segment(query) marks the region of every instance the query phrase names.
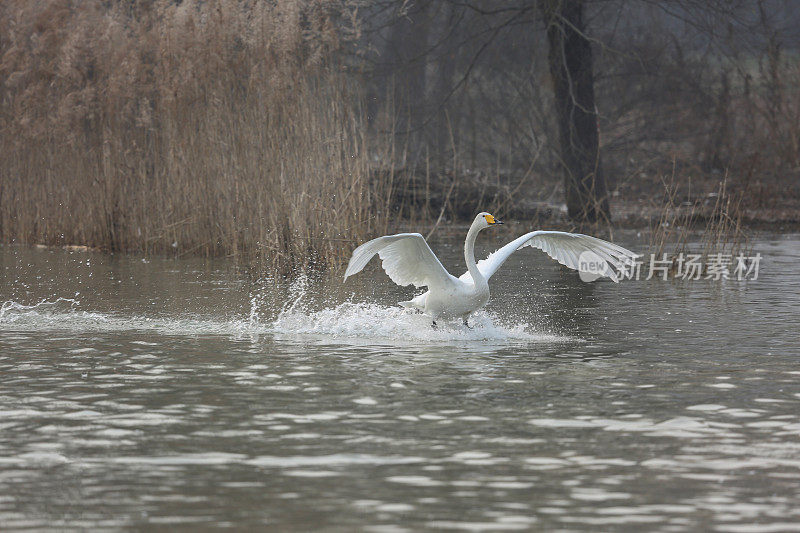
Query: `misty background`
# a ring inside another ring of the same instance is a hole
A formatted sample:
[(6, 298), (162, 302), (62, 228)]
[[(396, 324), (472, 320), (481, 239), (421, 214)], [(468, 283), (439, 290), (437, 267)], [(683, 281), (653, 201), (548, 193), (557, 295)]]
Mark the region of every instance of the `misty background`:
[[(412, 220), (431, 223), (471, 219), (478, 207), (520, 220), (572, 227), (585, 221), (643, 226), (658, 216), (667, 195), (671, 204), (707, 202), (724, 181), (727, 192), (737, 196), (744, 221), (783, 225), (798, 221), (800, 158), (800, 8), (790, 0), (731, 1), (555, 0), (497, 2), (462, 0), (124, 2), (57, 0), (3, 4), (0, 8), (0, 181), (0, 235), (5, 242), (84, 245), (105, 249), (189, 255), (228, 255), (283, 268), (336, 263), (349, 245)], [(570, 185), (586, 178), (590, 188), (569, 201)], [(568, 118), (580, 121), (576, 137), (569, 136)]]

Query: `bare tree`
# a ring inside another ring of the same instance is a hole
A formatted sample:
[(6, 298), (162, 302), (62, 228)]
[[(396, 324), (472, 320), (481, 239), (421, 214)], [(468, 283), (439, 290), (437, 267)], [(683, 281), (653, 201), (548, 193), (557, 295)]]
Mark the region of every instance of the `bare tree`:
[(593, 222), (610, 219), (607, 188), (601, 165), (597, 119), (595, 100), (591, 42), (586, 34), (584, 22), (584, 2), (580, 0), (542, 0), (541, 7), (545, 21), (549, 48), (548, 61), (553, 84), (559, 133), (559, 150), (563, 172), (566, 201), (569, 216), (572, 220)]
[(755, 175), (780, 177), (797, 172), (800, 100), (792, 90), (800, 76), (797, 64), (800, 13), (792, 0), (533, 0), (369, 0), (366, 19), (362, 50), (381, 51), (364, 57), (378, 65), (367, 80), (377, 106), (382, 95), (393, 98), (388, 105), (397, 120), (388, 130), (402, 134), (404, 165), (448, 176), (432, 184), (447, 191), (453, 175), (462, 180), (487, 178), (514, 188), (526, 181), (517, 198), (554, 200), (560, 189), (572, 220), (606, 220), (609, 216), (609, 190), (626, 200), (661, 189), (660, 176), (677, 164), (711, 183), (719, 172), (727, 170), (737, 179)]

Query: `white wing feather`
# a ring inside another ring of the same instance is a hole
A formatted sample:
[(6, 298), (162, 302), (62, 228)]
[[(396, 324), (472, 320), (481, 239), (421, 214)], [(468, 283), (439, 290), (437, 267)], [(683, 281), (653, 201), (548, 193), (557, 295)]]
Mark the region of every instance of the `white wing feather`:
[[(575, 270), (583, 271), (580, 259), (581, 253), (590, 253), (606, 262), (606, 266), (601, 273), (593, 270), (591, 272), (608, 277), (615, 282), (619, 282), (617, 272), (623, 272), (630, 268), (638, 255), (633, 252), (622, 247), (595, 237), (579, 234), (556, 231), (539, 231), (528, 233), (512, 241), (477, 263), (477, 267), (488, 280), (506, 260), (516, 251), (527, 246), (538, 248), (563, 265)], [(458, 278), (464, 281), (471, 281), (471, 277), (468, 272)]]
[(418, 233), (402, 233), (394, 235), (381, 237), (371, 240), (355, 249), (346, 270), (344, 279), (361, 271), (376, 253), (382, 260), (382, 265), (387, 274), (396, 284), (404, 286), (412, 284), (416, 287), (429, 286), (437, 286), (454, 281), (432, 251), (422, 235)]

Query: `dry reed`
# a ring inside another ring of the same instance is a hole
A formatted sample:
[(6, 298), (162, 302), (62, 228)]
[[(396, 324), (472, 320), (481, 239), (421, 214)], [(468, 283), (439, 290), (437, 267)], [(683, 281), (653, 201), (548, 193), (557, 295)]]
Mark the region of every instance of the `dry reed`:
[(675, 183), (674, 172), (669, 181), (664, 180), (664, 196), (658, 219), (650, 228), (649, 253), (660, 259), (665, 256), (674, 263), (677, 257), (682, 254), (694, 253), (699, 254), (704, 265), (711, 255), (720, 254), (733, 256), (750, 253), (749, 237), (744, 228), (743, 220), (744, 212), (742, 205), (744, 195), (740, 193), (732, 193), (728, 188), (727, 176), (719, 182), (716, 192), (697, 198), (692, 198), (690, 187), (683, 200)]
[(86, 245), (112, 251), (232, 256), (246, 264), (284, 273), (337, 264), (353, 243), (387, 228), (393, 174), (391, 169), (380, 173), (371, 172), (370, 160), (381, 157), (381, 147), (368, 144), (359, 95), (334, 59), (344, 37), (331, 20), (341, 13), (334, 3), (325, 1), (227, 2), (160, 2), (139, 4), (59, 1), (4, 3), (0, 10), (0, 94), (0, 238), (5, 242)]

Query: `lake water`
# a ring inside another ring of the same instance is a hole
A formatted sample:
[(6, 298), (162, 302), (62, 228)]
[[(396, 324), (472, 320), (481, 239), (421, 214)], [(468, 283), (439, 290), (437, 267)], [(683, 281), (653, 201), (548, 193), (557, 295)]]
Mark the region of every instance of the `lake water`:
[[(222, 527), (350, 531), (455, 530), (800, 531), (800, 340), (798, 332), (800, 236), (759, 239), (754, 248), (763, 255), (758, 281), (641, 281), (584, 283), (536, 250), (519, 251), (491, 281), (492, 300), (470, 331), (457, 324), (432, 329), (428, 320), (391, 305), (412, 295), (372, 267), (344, 284), (338, 279), (287, 284), (246, 282), (230, 263), (133, 257), (6, 246), (0, 254), (0, 530), (51, 527), (78, 528)], [(463, 267), (459, 242), (434, 245), (446, 265), (459, 275)]]

